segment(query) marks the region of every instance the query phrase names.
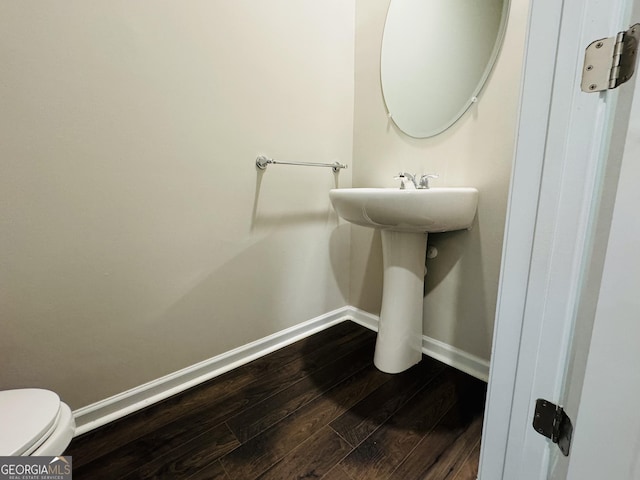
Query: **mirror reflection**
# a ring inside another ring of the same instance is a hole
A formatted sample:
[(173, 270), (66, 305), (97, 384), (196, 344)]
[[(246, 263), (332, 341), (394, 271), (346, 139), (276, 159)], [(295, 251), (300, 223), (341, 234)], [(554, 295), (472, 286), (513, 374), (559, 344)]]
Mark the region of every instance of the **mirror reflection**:
[(448, 128), (469, 108), (482, 88), (496, 59), (505, 28), (508, 11), (508, 0), (391, 0), (385, 25), (381, 53), (381, 79), (384, 98), (390, 118), (405, 134), (418, 138), (426, 138), (440, 133)]

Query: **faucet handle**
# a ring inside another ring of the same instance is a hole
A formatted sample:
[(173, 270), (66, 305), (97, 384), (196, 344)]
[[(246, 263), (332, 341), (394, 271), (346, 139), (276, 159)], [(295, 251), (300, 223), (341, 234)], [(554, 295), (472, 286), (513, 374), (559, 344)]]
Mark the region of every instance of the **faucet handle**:
[(439, 178), (439, 174), (426, 174), (421, 176), (419, 182), (419, 187), (417, 188), (426, 189), (430, 188), (429, 185), (429, 179), (432, 178)]
[(393, 178), (396, 180), (400, 180), (400, 189), (408, 189), (406, 188), (412, 189), (416, 188), (415, 175), (405, 172), (401, 172)]

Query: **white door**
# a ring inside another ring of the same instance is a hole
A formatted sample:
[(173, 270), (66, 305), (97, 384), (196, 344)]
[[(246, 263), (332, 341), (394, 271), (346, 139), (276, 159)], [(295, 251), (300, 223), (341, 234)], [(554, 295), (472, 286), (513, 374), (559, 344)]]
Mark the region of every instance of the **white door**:
[[(599, 94), (584, 94), (579, 89), (584, 49), (592, 40), (613, 35), (629, 25), (631, 6), (640, 0), (533, 0), (526, 57), (520, 120), (504, 246), (502, 270), (479, 479), (491, 480), (563, 479), (571, 465), (559, 459), (556, 447), (532, 429), (531, 423), (536, 398), (545, 398), (559, 404), (568, 393), (577, 407), (580, 395), (591, 331), (596, 303), (593, 299), (600, 285), (607, 235), (616, 183), (615, 158), (610, 158), (608, 150), (624, 141), (624, 135), (611, 135), (613, 122), (624, 118), (624, 107), (615, 109), (620, 90)], [(575, 434), (578, 439), (582, 434), (578, 425)], [(633, 90), (633, 83), (623, 88)]]
[[(640, 192), (638, 181), (640, 177), (640, 74), (635, 81), (636, 94), (632, 104), (631, 117), (628, 130), (622, 126), (627, 133), (624, 146), (619, 152), (617, 142), (612, 142), (614, 161), (617, 165), (618, 151), (622, 159), (612, 218), (608, 226), (609, 235), (602, 239), (594, 267), (600, 280), (598, 289), (586, 288), (593, 301), (585, 300), (585, 319), (592, 319), (592, 335), (588, 346), (580, 341), (568, 376), (565, 403), (575, 425), (570, 457), (559, 456), (552, 466), (551, 479), (586, 480), (594, 479), (640, 480), (640, 415), (638, 411), (640, 399)], [(621, 93), (618, 110), (623, 109), (622, 97), (630, 95), (631, 87)]]

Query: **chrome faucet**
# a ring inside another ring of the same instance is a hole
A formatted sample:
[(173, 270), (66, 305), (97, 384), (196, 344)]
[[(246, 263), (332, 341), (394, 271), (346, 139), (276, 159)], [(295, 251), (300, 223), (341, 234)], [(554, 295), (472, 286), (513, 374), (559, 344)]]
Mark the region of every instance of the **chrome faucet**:
[(400, 189), (429, 189), (429, 178), (437, 178), (440, 176), (436, 174), (430, 174), (422, 175), (418, 180), (416, 175), (405, 172), (401, 172), (393, 179), (400, 180)]

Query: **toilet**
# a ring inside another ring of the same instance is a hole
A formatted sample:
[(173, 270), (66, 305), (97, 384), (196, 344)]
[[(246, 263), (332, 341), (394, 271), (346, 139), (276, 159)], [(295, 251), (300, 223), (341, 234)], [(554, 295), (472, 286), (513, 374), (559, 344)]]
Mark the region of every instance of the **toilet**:
[(42, 389), (29, 388), (0, 391), (0, 456), (59, 456), (64, 452), (73, 437), (75, 429), (75, 422), (69, 406), (62, 402), (56, 393)]

